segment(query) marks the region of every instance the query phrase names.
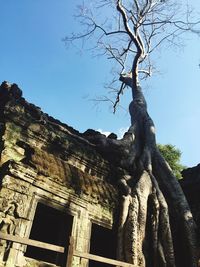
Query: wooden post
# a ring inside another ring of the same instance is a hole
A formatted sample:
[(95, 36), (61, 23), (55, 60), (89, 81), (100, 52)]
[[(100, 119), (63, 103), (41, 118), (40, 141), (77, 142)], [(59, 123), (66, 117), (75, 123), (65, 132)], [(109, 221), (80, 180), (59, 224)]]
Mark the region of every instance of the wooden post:
[(66, 267), (72, 267), (73, 256), (74, 252), (74, 237), (72, 236), (71, 235), (69, 245), (67, 258), (67, 262)]

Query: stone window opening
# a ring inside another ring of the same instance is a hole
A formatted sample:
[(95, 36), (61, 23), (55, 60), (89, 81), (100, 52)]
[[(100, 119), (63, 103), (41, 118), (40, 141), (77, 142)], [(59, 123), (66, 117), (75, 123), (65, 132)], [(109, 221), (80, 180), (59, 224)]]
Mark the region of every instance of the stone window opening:
[(62, 267), (66, 266), (67, 256), (68, 253), (69, 239), (71, 235), (73, 220), (73, 216), (72, 216), (57, 209), (46, 205), (42, 203), (38, 202), (30, 234), (29, 238), (35, 240), (63, 247), (65, 247), (65, 253), (61, 253), (48, 250), (31, 246), (28, 246), (25, 253), (25, 257), (54, 264)]
[[(115, 231), (112, 229), (106, 228), (97, 224), (93, 223), (92, 224), (91, 230), (90, 249), (90, 253), (99, 256), (105, 257), (111, 259), (116, 259), (116, 257), (117, 241)], [(94, 261), (90, 260), (89, 263), (89, 267), (109, 267), (112, 265), (108, 264)]]

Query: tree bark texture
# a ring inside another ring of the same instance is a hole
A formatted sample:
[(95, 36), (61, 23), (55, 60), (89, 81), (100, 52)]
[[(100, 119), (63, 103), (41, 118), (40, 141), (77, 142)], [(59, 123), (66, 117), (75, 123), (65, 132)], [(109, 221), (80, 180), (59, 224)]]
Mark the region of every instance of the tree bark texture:
[(154, 124), (147, 111), (147, 105), (144, 96), (140, 87), (132, 83), (130, 76), (124, 76), (119, 79), (132, 88), (133, 94), (133, 99), (129, 107), (131, 119), (131, 125), (129, 129), (121, 140), (115, 140), (103, 137), (95, 138), (92, 141), (96, 144), (99, 151), (123, 170), (120, 178), (118, 182), (121, 194), (120, 205), (120, 211), (118, 233), (118, 246), (117, 255), (118, 259), (132, 264), (136, 267), (198, 267), (198, 256), (196, 233), (196, 227), (186, 199), (176, 177), (173, 174), (168, 164), (158, 151), (156, 144), (155, 129)]
[[(131, 125), (127, 135), (129, 136), (129, 147), (126, 159), (122, 160), (121, 165), (129, 169), (131, 176), (124, 176), (121, 180), (121, 185), (125, 188), (121, 200), (121, 209), (118, 234), (118, 249), (117, 254), (119, 259), (133, 264), (137, 267), (193, 267), (197, 266), (197, 246), (195, 230), (195, 225), (188, 204), (176, 178), (173, 175), (170, 168), (158, 151), (156, 147), (155, 130), (153, 122), (148, 114), (146, 102), (140, 87), (136, 86), (133, 90), (133, 100), (130, 105)], [(126, 134), (123, 142), (127, 142)]]

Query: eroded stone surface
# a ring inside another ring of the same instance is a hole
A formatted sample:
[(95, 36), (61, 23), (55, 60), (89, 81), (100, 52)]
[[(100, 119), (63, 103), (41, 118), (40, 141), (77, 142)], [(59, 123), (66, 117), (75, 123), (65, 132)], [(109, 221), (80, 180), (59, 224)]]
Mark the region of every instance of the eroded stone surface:
[[(22, 237), (29, 238), (37, 205), (40, 202), (60, 210), (73, 216), (73, 224), (71, 234), (74, 238), (76, 249), (85, 252), (89, 252), (92, 222), (111, 229), (115, 221), (114, 217), (117, 210), (118, 196), (117, 182), (122, 174), (126, 174), (126, 170), (119, 169), (117, 163), (120, 159), (113, 159), (112, 151), (105, 151), (101, 152), (101, 148), (95, 149), (99, 139), (104, 141), (106, 137), (93, 130), (89, 130), (82, 134), (77, 131), (42, 112), (40, 108), (27, 102), (22, 96), (22, 91), (15, 85), (4, 82), (0, 87), (0, 203), (0, 232)], [(55, 266), (55, 265), (24, 257), (27, 246), (0, 240), (0, 266), (12, 267), (16, 266), (21, 267)], [(196, 222), (200, 226), (199, 189), (199, 165), (194, 169), (185, 171), (186, 179), (181, 180), (181, 184), (193, 212)], [(72, 267), (78, 266), (87, 267), (87, 261), (74, 257)], [(107, 138), (116, 139), (116, 135), (112, 134)]]
[[(103, 158), (95, 149), (95, 145), (90, 143), (83, 134), (43, 113), (39, 108), (27, 102), (22, 96), (22, 92), (17, 85), (4, 82), (0, 88), (0, 178), (1, 183), (0, 194), (0, 232), (28, 238), (30, 233), (31, 228), (37, 203), (41, 201), (65, 212), (68, 212), (74, 216), (74, 220), (72, 230), (72, 234), (75, 238), (76, 247), (82, 251), (88, 252), (89, 248), (90, 236), (92, 222), (111, 228), (113, 223), (113, 218), (117, 203), (118, 194), (116, 186), (117, 174), (116, 167)], [(26, 259), (23, 254), (26, 250), (26, 246), (2, 240), (0, 242), (0, 266), (6, 266), (10, 267), (15, 266), (53, 266), (34, 260)], [(86, 266), (88, 262), (75, 258), (73, 262), (73, 266)]]

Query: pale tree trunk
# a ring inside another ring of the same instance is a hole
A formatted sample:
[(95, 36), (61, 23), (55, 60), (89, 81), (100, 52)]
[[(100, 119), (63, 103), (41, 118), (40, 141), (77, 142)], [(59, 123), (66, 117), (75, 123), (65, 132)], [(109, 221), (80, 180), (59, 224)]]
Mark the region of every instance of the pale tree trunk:
[(132, 88), (133, 94), (133, 99), (129, 108), (131, 119), (131, 126), (128, 131), (121, 140), (115, 140), (100, 136), (87, 137), (94, 142), (101, 153), (119, 167), (121, 171), (121, 176), (118, 182), (121, 195), (118, 234), (118, 244), (117, 255), (118, 259), (132, 264), (136, 267), (197, 267), (198, 256), (197, 253), (196, 227), (191, 214), (188, 204), (176, 177), (172, 173), (171, 169), (159, 152), (156, 145), (155, 130), (154, 124), (147, 111), (147, 105), (143, 94), (141, 88), (133, 83), (131, 77), (123, 75), (120, 80)]
[[(128, 169), (132, 173), (129, 177), (125, 176), (121, 178), (121, 184), (125, 189), (126, 194), (122, 196), (118, 236), (118, 259), (134, 264), (137, 267), (193, 267), (197, 266), (197, 247), (195, 229), (195, 225), (188, 204), (176, 178), (173, 175), (168, 165), (158, 151), (156, 145), (154, 124), (147, 111), (147, 105), (140, 87), (136, 85), (133, 89), (133, 100), (130, 105), (131, 126), (123, 141), (127, 144), (129, 141), (129, 149), (125, 159), (121, 160), (121, 165)], [(120, 79), (126, 82), (126, 76)], [(130, 85), (130, 81), (126, 83)]]
[[(168, 1), (137, 0), (131, 1), (115, 0), (117, 1), (101, 1), (103, 6), (108, 3), (115, 7), (119, 16), (117, 27), (110, 27), (110, 21), (98, 25), (87, 12), (81, 12), (82, 23), (87, 29), (83, 35), (73, 35), (65, 40), (72, 41), (87, 38), (97, 32), (98, 47), (102, 47), (106, 55), (120, 65), (120, 79), (122, 83), (120, 89), (118, 87), (114, 110), (119, 101), (125, 87), (131, 87), (133, 99), (129, 107), (131, 119), (131, 126), (122, 140), (114, 140), (98, 135), (86, 137), (95, 144), (99, 152), (109, 159), (115, 167), (119, 167), (116, 175), (122, 173), (118, 182), (121, 195), (121, 205), (118, 236), (118, 258), (133, 264), (137, 267), (197, 267), (197, 246), (194, 221), (186, 200), (177, 180), (172, 173), (169, 166), (157, 150), (154, 124), (147, 111), (147, 105), (139, 83), (141, 77), (145, 78), (151, 75), (152, 66), (150, 62), (150, 54), (166, 40), (172, 40), (181, 33), (191, 29), (191, 25), (188, 21), (188, 17), (186, 22), (174, 19), (176, 12)], [(167, 28), (166, 35), (162, 36), (162, 29)], [(168, 25), (172, 26), (171, 35), (168, 31)], [(125, 74), (126, 69), (131, 72)], [(113, 28), (110, 32), (107, 28)]]

